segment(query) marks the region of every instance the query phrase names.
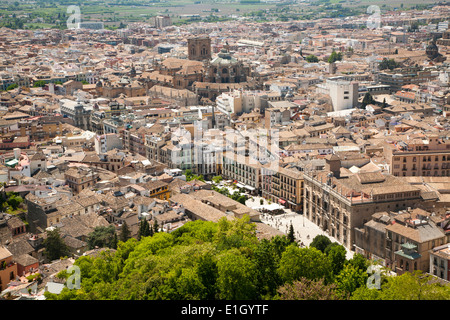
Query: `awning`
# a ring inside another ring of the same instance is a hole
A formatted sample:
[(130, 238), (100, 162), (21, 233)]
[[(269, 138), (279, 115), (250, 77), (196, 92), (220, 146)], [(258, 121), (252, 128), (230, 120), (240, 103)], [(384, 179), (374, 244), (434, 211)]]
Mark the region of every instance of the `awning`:
[(255, 189), (256, 188), (246, 185), (244, 185), (244, 188), (249, 189), (247, 190), (254, 191)]

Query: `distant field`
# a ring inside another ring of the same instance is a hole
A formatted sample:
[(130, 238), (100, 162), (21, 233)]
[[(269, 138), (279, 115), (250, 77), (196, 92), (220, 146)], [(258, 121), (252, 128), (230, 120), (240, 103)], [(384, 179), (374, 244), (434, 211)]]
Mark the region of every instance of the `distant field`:
[[(88, 1), (80, 2), (81, 15), (82, 21), (103, 21), (106, 26), (118, 27), (120, 23), (140, 22), (150, 22), (154, 16), (160, 14), (169, 15), (176, 24), (185, 14), (198, 14), (203, 17), (213, 16), (226, 18), (232, 15), (240, 16), (251, 13), (262, 17), (261, 12), (268, 10), (267, 19), (275, 18), (294, 19), (302, 18), (311, 19), (325, 15), (327, 11), (326, 7), (331, 4), (338, 4), (342, 5), (340, 16), (352, 15), (365, 11), (365, 7), (371, 5), (379, 5), (382, 11), (401, 8), (402, 4), (405, 9), (418, 5), (434, 4), (437, 0), (336, 0), (309, 2), (298, 0), (283, 3), (265, 2), (253, 4), (227, 1), (207, 0), (168, 0), (164, 2), (145, 2), (145, 5), (138, 5), (144, 3), (137, 0), (134, 4), (125, 5), (121, 3), (117, 5), (111, 0)], [(42, 0), (32, 1), (22, 0), (11, 6), (11, 2), (0, 2), (0, 14), (9, 16), (13, 13), (18, 16), (33, 15), (33, 18), (24, 20), (25, 25), (40, 28), (52, 27), (52, 23), (59, 21), (60, 27), (66, 19), (65, 15), (69, 4), (63, 5), (56, 2), (49, 3)], [(72, 4), (77, 4), (75, 0)]]
[(394, 7), (400, 7), (402, 3), (406, 9), (407, 8), (419, 4), (425, 5), (426, 4), (434, 4), (438, 2), (439, 1), (433, 0), (406, 0), (408, 1), (402, 0), (368, 0), (350, 1), (334, 0), (330, 0), (330, 3), (340, 3), (344, 5), (352, 6), (377, 5), (381, 6), (384, 5)]

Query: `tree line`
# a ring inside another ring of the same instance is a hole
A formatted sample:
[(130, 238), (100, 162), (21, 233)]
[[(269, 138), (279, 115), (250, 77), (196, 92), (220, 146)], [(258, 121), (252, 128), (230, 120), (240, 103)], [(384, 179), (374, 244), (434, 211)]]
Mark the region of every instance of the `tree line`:
[(116, 250), (105, 250), (95, 257), (83, 256), (74, 261), (81, 271), (81, 289), (75, 290), (63, 289), (60, 295), (46, 293), (46, 298), (64, 300), (70, 299), (91, 300), (105, 299), (136, 300), (157, 300), (161, 299), (176, 300), (309, 300), (325, 299), (330, 300), (365, 299), (449, 299), (450, 295), (449, 287), (430, 282), (429, 277), (419, 273), (392, 276), (382, 273), (380, 289), (371, 289), (366, 286), (369, 275), (367, 269), (371, 262), (356, 253), (352, 259), (346, 259), (346, 249), (324, 236), (317, 236), (309, 247), (301, 247), (294, 241), (286, 236), (276, 236), (269, 239), (258, 239), (255, 225), (246, 217), (231, 221), (222, 218), (219, 222), (199, 221), (189, 222), (170, 233), (162, 232), (118, 242)]

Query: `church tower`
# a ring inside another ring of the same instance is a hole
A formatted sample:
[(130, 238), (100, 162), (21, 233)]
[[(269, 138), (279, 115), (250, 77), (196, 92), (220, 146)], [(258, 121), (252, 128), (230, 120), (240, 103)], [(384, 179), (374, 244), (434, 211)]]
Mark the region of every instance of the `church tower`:
[(194, 37), (188, 39), (188, 56), (189, 60), (203, 61), (204, 60), (211, 60), (212, 55), (211, 54), (211, 39), (208, 37)]

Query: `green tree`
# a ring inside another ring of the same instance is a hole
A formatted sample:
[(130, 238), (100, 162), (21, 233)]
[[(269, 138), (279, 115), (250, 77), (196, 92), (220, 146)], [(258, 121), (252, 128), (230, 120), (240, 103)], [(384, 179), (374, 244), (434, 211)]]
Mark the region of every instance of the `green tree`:
[(243, 218), (230, 221), (225, 218), (221, 218), (218, 222), (218, 227), (214, 237), (214, 242), (219, 250), (225, 250), (235, 248), (246, 248), (250, 249), (255, 247), (258, 241), (256, 237), (256, 227), (254, 223), (250, 223), (250, 219), (248, 215), (244, 215)]
[[(277, 289), (282, 283), (281, 279), (277, 271), (281, 257), (281, 253), (288, 244), (286, 237), (276, 239), (275, 237), (270, 240), (262, 239), (258, 244), (252, 255), (253, 260), (256, 264), (257, 268), (257, 272), (256, 279), (258, 296), (262, 298), (269, 298), (275, 295)], [(282, 243), (278, 240), (284, 241)]]
[(151, 235), (150, 226), (147, 220), (145, 218), (141, 220), (139, 227), (138, 235), (138, 239), (139, 241), (142, 237), (146, 237)]
[(371, 94), (368, 92), (367, 91), (363, 98), (361, 105), (361, 108), (364, 109), (367, 105), (371, 104), (375, 104), (376, 102), (373, 98)]
[(223, 177), (221, 176), (214, 176), (212, 179), (212, 180), (215, 184), (219, 184), (223, 179)]
[(355, 290), (351, 298), (353, 300), (450, 300), (450, 288), (446, 285), (442, 285), (435, 281), (432, 281), (432, 276), (421, 271), (416, 271), (412, 273), (406, 271), (403, 275), (391, 276), (382, 276), (381, 287), (379, 290), (375, 289), (370, 289), (366, 286), (362, 286)]
[(329, 58), (328, 59), (328, 63), (334, 63), (334, 62), (342, 60), (343, 56), (341, 52), (337, 53), (337, 52), (333, 50), (333, 51)]
[(311, 63), (315, 63), (319, 62), (319, 60), (317, 56), (310, 54), (312, 55), (308, 55), (305, 59), (307, 62)]
[(68, 255), (69, 253), (69, 249), (60, 235), (59, 230), (56, 228), (46, 232), (47, 237), (43, 242), (44, 250), (44, 254), (50, 261), (55, 260)]
[(295, 236), (294, 229), (292, 224), (291, 222), (289, 229), (289, 233), (288, 231), (287, 237), (289, 241), (289, 242), (294, 243), (295, 241)]
[(331, 280), (332, 272), (330, 260), (320, 251), (314, 247), (306, 248), (300, 248), (292, 244), (283, 252), (278, 270), (282, 280), (286, 282), (292, 283), (292, 281), (298, 280), (303, 277), (312, 280), (324, 279), (326, 284)]
[(324, 253), (326, 248), (332, 243), (330, 239), (327, 236), (323, 235), (318, 235), (316, 236), (315, 236), (310, 245), (310, 247), (313, 247), (319, 250), (323, 253)]
[(109, 248), (116, 249), (117, 249), (118, 243), (119, 239), (118, 241), (117, 233), (115, 231), (114, 234), (109, 246), (111, 247)]
[(387, 69), (392, 70), (399, 67), (400, 65), (394, 59), (390, 59), (384, 58), (379, 64), (379, 69), (382, 70), (383, 70)]
[(12, 90), (18, 87), (18, 84), (16, 83), (12, 83), (14, 84), (10, 84), (6, 89), (7, 91)]
[(361, 286), (365, 286), (367, 281), (368, 275), (365, 270), (362, 270), (355, 266), (350, 264), (346, 264), (340, 272), (335, 278), (335, 282), (337, 289), (342, 295), (343, 297), (347, 297), (351, 296), (354, 291)]
[(18, 210), (17, 209), (22, 202), (23, 202), (23, 198), (17, 194), (11, 194), (6, 201), (10, 207), (14, 210)]
[(368, 261), (363, 255), (359, 254), (354, 254), (352, 258), (345, 263), (347, 263), (352, 265), (358, 269), (363, 270), (365, 273), (369, 266), (369, 262)]
[(44, 87), (46, 85), (46, 81), (42, 80), (39, 80), (35, 82), (34, 81), (33, 86), (34, 88), (39, 87)]
[(339, 300), (340, 296), (337, 292), (335, 284), (331, 284), (325, 285), (323, 279), (316, 280), (312, 280), (305, 278), (301, 278), (295, 281), (285, 284), (278, 289), (278, 296), (280, 300)]
[(153, 230), (153, 234), (158, 233), (159, 231), (159, 225), (157, 220), (155, 217), (152, 229)]
[(330, 260), (333, 273), (335, 275), (339, 274), (343, 268), (346, 260), (346, 249), (341, 245), (334, 245), (330, 244), (325, 251), (326, 254)]
[(111, 225), (107, 226), (99, 226), (94, 229), (94, 231), (89, 234), (87, 240), (88, 245), (89, 249), (93, 249), (96, 247), (102, 248), (104, 247), (108, 247), (112, 248), (114, 237), (115, 233), (116, 234), (114, 225)]
[(237, 249), (231, 249), (233, 250), (228, 250), (222, 255), (220, 257), (217, 263), (217, 268), (218, 272), (217, 283), (218, 295), (219, 299), (230, 300), (252, 300), (257, 299), (257, 287), (256, 280), (257, 268), (253, 261), (248, 258)]
[(196, 267), (197, 273), (205, 289), (205, 299), (210, 300), (215, 299), (217, 290), (216, 285), (218, 274), (217, 262), (215, 258), (210, 252), (200, 257), (199, 261)]
[(131, 238), (131, 231), (130, 231), (128, 226), (125, 220), (124, 223), (122, 225), (120, 235), (120, 240), (124, 242)]

